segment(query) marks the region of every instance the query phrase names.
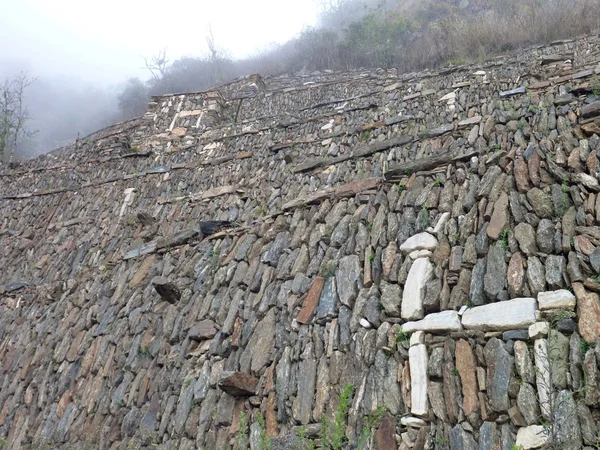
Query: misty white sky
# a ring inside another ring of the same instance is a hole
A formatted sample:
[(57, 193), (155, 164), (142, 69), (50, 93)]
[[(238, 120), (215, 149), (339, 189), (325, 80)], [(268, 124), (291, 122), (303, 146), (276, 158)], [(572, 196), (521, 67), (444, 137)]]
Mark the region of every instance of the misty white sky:
[(252, 54), (274, 42), (282, 42), (294, 36), (306, 26), (314, 24), (317, 16), (316, 0), (189, 0), (167, 1), (145, 0), (0, 0), (0, 70), (27, 70), (34, 76), (60, 76), (67, 75), (95, 83), (100, 82), (110, 84), (122, 81), (130, 76), (148, 77), (143, 69), (143, 56), (151, 56), (165, 46), (170, 60), (183, 56), (199, 56), (207, 53), (206, 38), (210, 22), (217, 46), (228, 50), (233, 57), (242, 57)]

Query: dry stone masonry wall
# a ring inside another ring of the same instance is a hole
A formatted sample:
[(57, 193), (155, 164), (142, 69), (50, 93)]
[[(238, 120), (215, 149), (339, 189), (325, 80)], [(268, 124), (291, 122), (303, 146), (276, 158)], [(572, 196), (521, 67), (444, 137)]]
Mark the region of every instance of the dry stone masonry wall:
[(246, 77), (207, 92), (155, 97), (143, 117), (102, 130), (48, 156), (0, 169), (0, 448), (6, 449), (221, 449), (244, 446), (245, 426), (249, 425), (249, 446), (260, 450), (267, 439), (273, 449), (306, 448), (308, 438), (326, 446), (325, 418), (334, 425), (337, 410), (348, 411), (337, 424), (349, 448), (432, 449), (597, 448), (600, 417), (600, 165), (600, 40), (595, 36), (562, 42), (485, 63), (411, 74), (382, 70), (272, 78)]

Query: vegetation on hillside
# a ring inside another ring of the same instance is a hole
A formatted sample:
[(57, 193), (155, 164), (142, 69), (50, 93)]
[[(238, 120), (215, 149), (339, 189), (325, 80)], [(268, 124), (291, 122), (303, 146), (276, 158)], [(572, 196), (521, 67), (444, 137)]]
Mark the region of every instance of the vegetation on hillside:
[(170, 63), (163, 51), (146, 63), (153, 76), (145, 82), (138, 79), (131, 79), (119, 97), (119, 106), (124, 119), (143, 114), (150, 95), (204, 90), (241, 75), (257, 72), (267, 76), (288, 73), (382, 67), (395, 67), (404, 72), (488, 58), (526, 45), (539, 44), (591, 33), (600, 29), (600, 3), (596, 0), (323, 0), (319, 26), (307, 29), (294, 39), (249, 58), (235, 61), (227, 57), (227, 53), (219, 50), (211, 36), (207, 39), (210, 51), (209, 57), (185, 57)]

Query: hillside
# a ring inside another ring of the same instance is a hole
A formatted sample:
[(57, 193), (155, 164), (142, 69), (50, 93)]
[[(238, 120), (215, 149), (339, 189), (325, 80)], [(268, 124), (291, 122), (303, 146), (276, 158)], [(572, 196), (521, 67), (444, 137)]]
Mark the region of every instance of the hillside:
[(144, 116), (109, 127), (43, 157), (0, 168), (0, 420), (0, 449), (288, 449), (319, 448), (434, 449), (597, 448), (600, 417), (600, 303), (600, 182), (600, 38), (596, 35), (531, 48), (486, 62), (404, 74), (394, 69), (319, 72), (303, 76), (246, 76), (207, 91), (153, 97)]

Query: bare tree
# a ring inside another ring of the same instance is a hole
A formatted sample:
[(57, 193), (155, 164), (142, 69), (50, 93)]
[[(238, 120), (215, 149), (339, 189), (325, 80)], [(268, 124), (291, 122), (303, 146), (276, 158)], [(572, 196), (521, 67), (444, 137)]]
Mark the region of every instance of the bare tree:
[(163, 48), (154, 56), (149, 59), (143, 56), (145, 63), (145, 68), (150, 71), (151, 75), (155, 82), (160, 82), (165, 76), (167, 69), (169, 61), (167, 58), (167, 49)]
[(0, 86), (0, 159), (11, 160), (19, 143), (25, 138), (30, 137), (35, 133), (27, 129), (27, 123), (31, 118), (28, 110), (24, 103), (24, 98), (25, 90), (36, 80), (29, 77), (26, 72), (22, 72), (13, 78), (6, 78)]

